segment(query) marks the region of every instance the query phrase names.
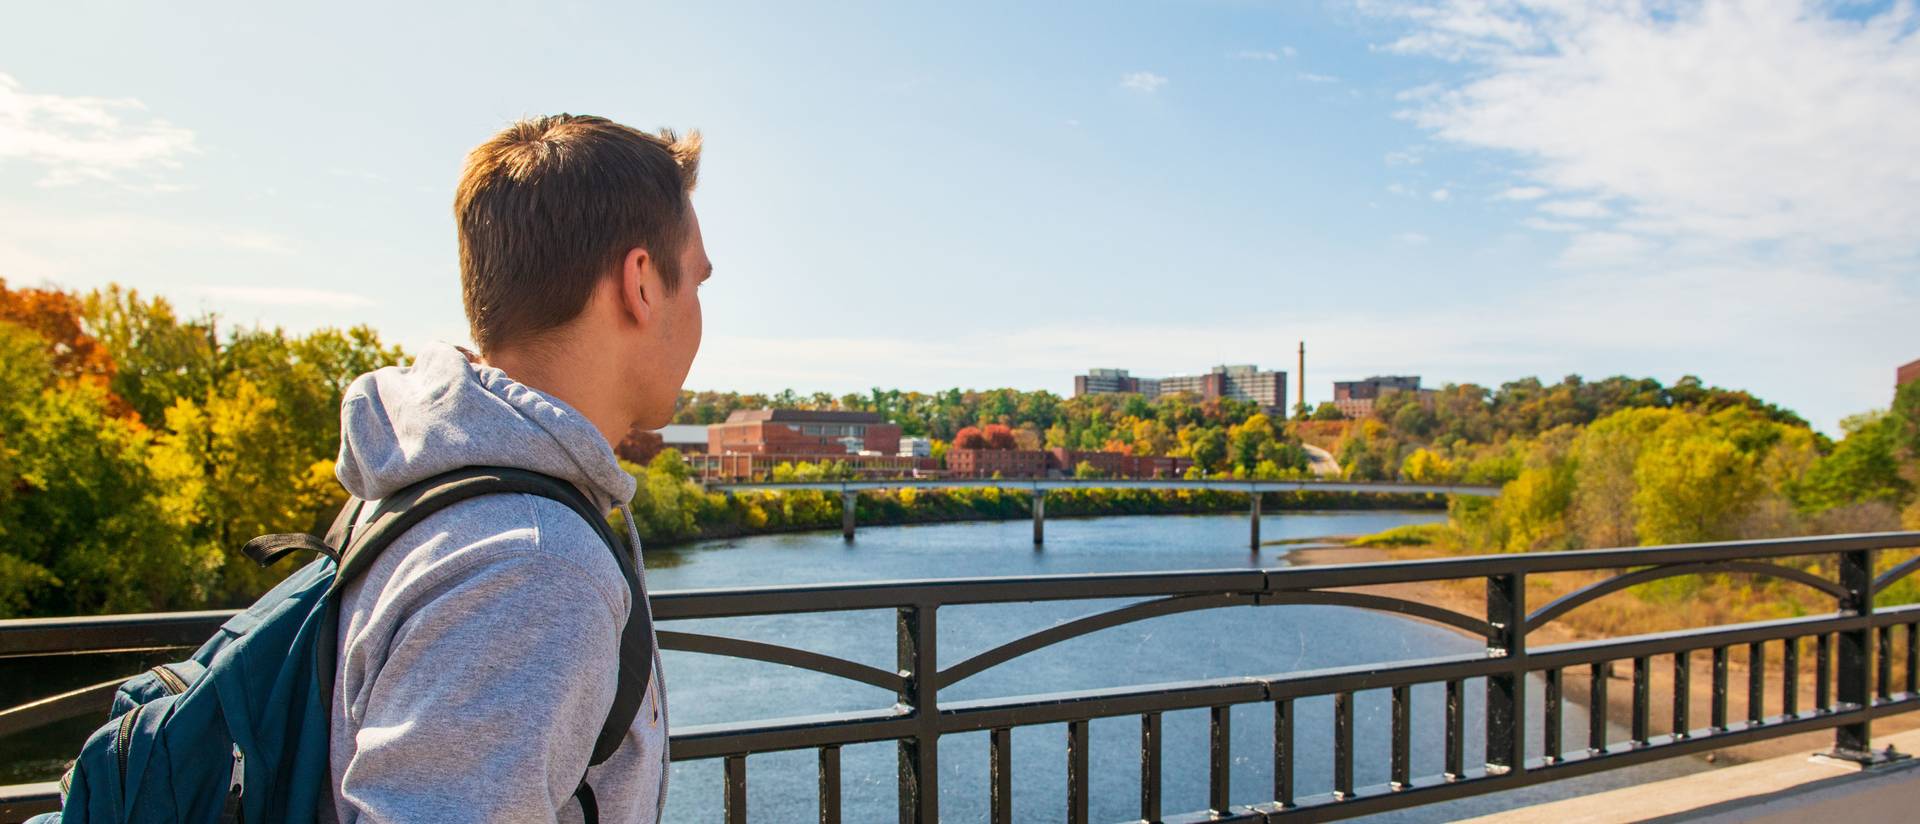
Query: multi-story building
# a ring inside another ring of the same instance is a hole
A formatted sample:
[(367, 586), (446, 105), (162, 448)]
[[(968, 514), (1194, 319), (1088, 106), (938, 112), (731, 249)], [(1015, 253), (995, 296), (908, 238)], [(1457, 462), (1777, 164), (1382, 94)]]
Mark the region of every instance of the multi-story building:
[(951, 448), (946, 455), (946, 469), (951, 476), (963, 477), (1039, 478), (1053, 476), (1071, 476), (1083, 462), (1107, 477), (1128, 478), (1179, 477), (1192, 465), (1191, 460), (1183, 457), (1137, 456), (1119, 452), (1076, 450), (1057, 448), (1047, 450), (969, 449)]
[(831, 461), (841, 463), (857, 477), (938, 477), (938, 463), (929, 457), (863, 454), (777, 455), (735, 452), (722, 454), (697, 454), (685, 456), (686, 461), (702, 481), (741, 481), (766, 478), (779, 465), (800, 462), (818, 463)]
[(663, 447), (677, 449), (682, 455), (705, 453), (709, 445), (709, 432), (707, 426), (691, 424), (673, 424), (652, 431), (662, 437)]
[(923, 437), (902, 437), (897, 455), (905, 457), (931, 457), (931, 439)]
[(1267, 411), (1285, 411), (1287, 400), (1287, 373), (1280, 371), (1263, 371), (1252, 365), (1215, 366), (1205, 374), (1166, 377), (1157, 379), (1132, 377), (1126, 369), (1090, 369), (1087, 374), (1075, 376), (1075, 396), (1129, 392), (1141, 394), (1149, 399), (1176, 393), (1189, 394), (1203, 400), (1226, 398), (1254, 402)]
[(1346, 417), (1357, 419), (1371, 416), (1376, 400), (1385, 394), (1397, 391), (1420, 391), (1420, 376), (1374, 376), (1363, 380), (1335, 382), (1333, 403)]
[(860, 475), (915, 475), (935, 471), (938, 465), (925, 453), (904, 453), (900, 428), (877, 413), (780, 409), (734, 410), (725, 422), (706, 427), (705, 454), (688, 458), (702, 479), (742, 480), (764, 476), (781, 463), (839, 461)]
[(1898, 367), (1896, 371), (1896, 388), (1903, 386), (1909, 382), (1920, 381), (1920, 360), (1916, 360)]
[(734, 410), (725, 422), (708, 426), (708, 453), (716, 455), (735, 453), (770, 455), (841, 457), (866, 452), (890, 456), (897, 455), (900, 448), (900, 426), (885, 421), (878, 413), (781, 409)]
[(955, 476), (984, 478), (996, 476), (1022, 478), (1045, 477), (1049, 468), (1050, 454), (1042, 450), (949, 448), (945, 456), (947, 473)]

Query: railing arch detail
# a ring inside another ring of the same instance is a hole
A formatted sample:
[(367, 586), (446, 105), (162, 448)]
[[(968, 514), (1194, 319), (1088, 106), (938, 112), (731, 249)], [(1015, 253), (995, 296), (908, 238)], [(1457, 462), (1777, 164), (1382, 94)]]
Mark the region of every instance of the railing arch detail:
[(1622, 574), (1571, 592), (1538, 609), (1528, 616), (1524, 630), (1529, 633), (1574, 609), (1605, 596), (1634, 586), (1674, 577), (1699, 574), (1751, 574), (1778, 578), (1802, 584), (1841, 599), (1847, 597), (1847, 590), (1840, 584), (1820, 577), (1806, 571), (1768, 562), (1730, 560), (1653, 566)]

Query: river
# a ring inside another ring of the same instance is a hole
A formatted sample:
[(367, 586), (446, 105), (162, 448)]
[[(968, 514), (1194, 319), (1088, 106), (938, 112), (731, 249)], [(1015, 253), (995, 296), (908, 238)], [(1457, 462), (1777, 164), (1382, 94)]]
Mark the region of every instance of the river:
[[(1256, 555), (1246, 550), (1247, 522), (1243, 514), (1050, 519), (1044, 548), (1034, 548), (1028, 521), (954, 523), (898, 527), (862, 527), (850, 545), (835, 532), (797, 533), (705, 542), (647, 552), (650, 585), (654, 591), (887, 579), (1238, 568), (1285, 565), (1292, 539), (1366, 533), (1444, 518), (1436, 512), (1284, 512), (1263, 518), (1264, 548)], [(1242, 675), (1260, 675), (1475, 651), (1483, 642), (1451, 630), (1382, 613), (1339, 607), (1288, 606), (1230, 608), (1163, 617), (1083, 636), (988, 670), (942, 692), (944, 701)], [(663, 655), (671, 721), (678, 726), (881, 708), (895, 699), (877, 688), (772, 664), (669, 651)], [(893, 615), (870, 611), (672, 622), (670, 628), (772, 642), (816, 651), (891, 670), (894, 665)], [(1126, 601), (948, 606), (939, 613), (941, 667), (1047, 626)], [(1014, 819), (1037, 822), (1064, 821), (1066, 764), (1064, 724), (1014, 729)], [(1092, 821), (1121, 821), (1138, 816), (1138, 719), (1126, 716), (1091, 723)], [(816, 818), (815, 752), (755, 754), (748, 759), (750, 820), (799, 823)], [(1163, 806), (1168, 813), (1205, 809), (1208, 723), (1204, 709), (1165, 715)], [(1679, 759), (1570, 782), (1381, 816), (1375, 820), (1427, 821), (1448, 819), (1707, 768), (1695, 759)], [(946, 736), (941, 743), (940, 804), (946, 821), (986, 821), (988, 776), (986, 733)], [(849, 745), (842, 751), (844, 821), (892, 821), (896, 807), (894, 744)], [(1232, 801), (1237, 804), (1267, 801), (1271, 786), (1272, 710), (1255, 704), (1233, 710)], [(46, 779), (97, 721), (77, 721), (0, 743), (0, 782)], [(1302, 796), (1331, 790), (1331, 701), (1298, 701), (1296, 787)], [(722, 794), (719, 760), (675, 764), (666, 816), (669, 822), (717, 821)], [(1364, 786), (1387, 780), (1388, 697), (1383, 690), (1360, 693), (1356, 705), (1356, 779)], [(1441, 771), (1441, 687), (1432, 685), (1414, 689), (1414, 773)], [(54, 672), (45, 661), (36, 666), (35, 693), (102, 680), (97, 662), (84, 671)], [(1481, 683), (1468, 684), (1467, 763), (1480, 760)], [(1566, 741), (1584, 740), (1584, 712), (1568, 708)], [(1529, 689), (1537, 719), (1541, 689)], [(134, 672), (140, 661), (115, 665)]]
[[(860, 529), (852, 545), (835, 533), (805, 533), (711, 542), (649, 553), (650, 585), (657, 590), (913, 578), (1239, 568), (1286, 565), (1290, 539), (1370, 533), (1398, 525), (1442, 520), (1437, 512), (1287, 512), (1263, 518), (1264, 547), (1258, 555), (1248, 552), (1246, 516), (1223, 515), (1050, 519), (1043, 548), (1035, 549), (1027, 520)], [(1231, 608), (1163, 617), (1083, 636), (1002, 665), (942, 691), (944, 701), (1242, 675), (1257, 675), (1476, 651), (1484, 643), (1448, 629), (1380, 613), (1340, 607), (1290, 606)], [(894, 696), (872, 687), (774, 665), (669, 651), (664, 662), (672, 723), (686, 725), (886, 707)], [(893, 616), (869, 612), (674, 622), (674, 628), (792, 645), (892, 670)], [(1127, 602), (1076, 602), (942, 607), (938, 661), (941, 667), (1047, 626)], [(1023, 822), (1064, 821), (1066, 764), (1064, 724), (1013, 730), (1014, 819)], [(1138, 817), (1138, 718), (1125, 716), (1091, 723), (1091, 820), (1116, 821)], [(816, 815), (815, 752), (752, 755), (748, 760), (748, 808), (753, 822), (805, 822)], [(1168, 813), (1206, 808), (1208, 713), (1194, 709), (1165, 715), (1163, 803)], [(943, 821), (986, 821), (989, 759), (985, 732), (942, 738), (940, 790)], [(844, 819), (851, 822), (892, 821), (896, 803), (894, 744), (882, 743), (842, 749)], [(1233, 711), (1232, 801), (1237, 804), (1270, 800), (1272, 713), (1267, 706), (1240, 706)], [(1298, 702), (1296, 786), (1302, 796), (1331, 790), (1331, 700)], [(674, 766), (667, 821), (715, 821), (722, 794), (720, 762), (703, 760)], [(1389, 700), (1384, 690), (1361, 693), (1356, 704), (1356, 777), (1362, 786), (1387, 780)], [(1440, 772), (1442, 690), (1433, 685), (1414, 689), (1414, 774)], [(1568, 786), (1536, 788), (1385, 816), (1375, 820), (1440, 821), (1573, 793)], [(1581, 780), (1578, 790), (1588, 791), (1706, 768), (1696, 760), (1683, 760)], [(1469, 683), (1467, 761), (1476, 764), (1484, 749), (1477, 735), (1483, 686)], [(1584, 712), (1569, 707), (1566, 741), (1584, 740)], [(1540, 688), (1530, 690), (1538, 719)]]

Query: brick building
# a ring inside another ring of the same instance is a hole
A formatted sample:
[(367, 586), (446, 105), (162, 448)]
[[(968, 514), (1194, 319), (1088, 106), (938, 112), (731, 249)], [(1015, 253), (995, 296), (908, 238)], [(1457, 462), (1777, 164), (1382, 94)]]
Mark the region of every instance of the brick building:
[(1920, 381), (1920, 360), (1916, 360), (1896, 368), (1896, 388), (1903, 386), (1909, 382)]
[(888, 423), (878, 413), (780, 409), (734, 410), (725, 422), (709, 426), (707, 453), (715, 455), (738, 453), (761, 455), (826, 456), (837, 458), (869, 452), (892, 456), (899, 452), (901, 431), (897, 424)]
[(1397, 391), (1420, 391), (1420, 376), (1374, 376), (1363, 380), (1335, 382), (1333, 403), (1347, 418), (1358, 419), (1372, 416), (1375, 401), (1385, 394)]
[(686, 456), (686, 461), (702, 481), (741, 481), (765, 478), (779, 465), (800, 462), (816, 463), (836, 460), (846, 465), (856, 477), (873, 477), (882, 478), (939, 476), (938, 463), (931, 458), (891, 455), (848, 454), (834, 455), (774, 455), (736, 452), (721, 454), (698, 454)]
[(994, 476), (1023, 478), (1046, 477), (1052, 455), (1044, 450), (949, 448), (946, 454), (946, 469), (951, 476), (985, 478)]
[(1252, 365), (1215, 366), (1205, 374), (1166, 377), (1157, 379), (1132, 377), (1126, 369), (1091, 369), (1087, 374), (1075, 376), (1075, 396), (1114, 393), (1138, 393), (1149, 399), (1176, 393), (1185, 393), (1202, 400), (1225, 398), (1254, 402), (1269, 412), (1284, 412), (1287, 404), (1287, 373), (1280, 371), (1263, 371)]
[(1129, 478), (1180, 477), (1191, 465), (1191, 460), (1183, 457), (1136, 456), (1120, 452), (1076, 450), (1057, 448), (1045, 450), (966, 449), (950, 448), (946, 455), (946, 470), (954, 477), (990, 478), (997, 474), (1003, 478), (1035, 478), (1071, 476), (1082, 462), (1108, 477)]

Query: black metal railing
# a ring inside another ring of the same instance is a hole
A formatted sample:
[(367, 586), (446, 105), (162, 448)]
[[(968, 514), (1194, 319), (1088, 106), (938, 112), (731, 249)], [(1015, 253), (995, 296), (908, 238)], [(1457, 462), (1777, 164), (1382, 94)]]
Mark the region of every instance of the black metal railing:
[[(1920, 708), (1920, 604), (1874, 609), (1875, 596), (1920, 567), (1917, 556), (1874, 576), (1878, 553), (1920, 547), (1920, 532), (1909, 532), (1295, 568), (961, 579), (661, 592), (653, 600), (657, 621), (888, 609), (896, 617), (896, 671), (779, 645), (662, 628), (661, 648), (786, 664), (895, 692), (894, 707), (821, 716), (683, 727), (671, 735), (676, 759), (722, 759), (724, 818), (745, 821), (749, 757), (775, 751), (817, 750), (820, 821), (839, 821), (842, 746), (897, 741), (899, 819), (928, 823), (938, 819), (939, 739), (958, 733), (988, 733), (988, 809), (994, 822), (1012, 821), (1012, 728), (1064, 723), (1068, 765), (1063, 797), (1069, 822), (1087, 821), (1090, 791), (1088, 723), (1101, 718), (1139, 717), (1139, 818), (1150, 821), (1254, 821), (1344, 818), (1529, 785), (1769, 738), (1825, 729), (1836, 730), (1831, 755), (1867, 763), (1883, 756), (1870, 750), (1870, 724), (1876, 718)], [(1485, 652), (1350, 667), (943, 703), (940, 691), (997, 665), (1071, 638), (1155, 617), (1225, 607), (1305, 604), (1379, 610), (1444, 624), (1486, 639)], [(1704, 574), (1760, 575), (1802, 585), (1835, 598), (1834, 613), (1529, 648), (1527, 636), (1542, 626), (1605, 595), (1663, 578)], [(210, 634), (230, 612), (0, 621), (0, 659), (191, 646)], [(1032, 633), (942, 668), (937, 667), (938, 609), (954, 605), (1101, 599), (1142, 599)], [(1208, 809), (1167, 816), (1162, 808), (1162, 715), (1189, 708), (1209, 710)], [(1231, 805), (1232, 707), (1269, 705), (1274, 718), (1271, 798), (1260, 804)], [(1390, 695), (1390, 752), (1385, 785), (1356, 786), (1355, 697), (1374, 690)], [(0, 712), (0, 737), (104, 708), (113, 681)], [(1353, 588), (1462, 579), (1485, 581), (1485, 617)], [(1528, 576), (1597, 570), (1614, 576), (1528, 611)], [(1331, 747), (1300, 747), (1296, 739), (1296, 701), (1331, 696), (1334, 720)], [(1443, 724), (1444, 768), (1434, 775), (1413, 775), (1410, 754), (1415, 723)], [(1608, 681), (1615, 663), (1630, 665), (1632, 697), (1626, 740), (1610, 740)], [(51, 783), (0, 788), (0, 820), (52, 807)], [(1332, 792), (1296, 795), (1295, 768), (1307, 753), (1331, 753)], [(1586, 741), (1563, 742), (1568, 678), (1588, 680)], [(1711, 654), (1709, 723), (1695, 726), (1691, 692), (1694, 653)], [(1667, 733), (1654, 733), (1652, 676), (1655, 666), (1672, 667), (1673, 700)], [(1744, 646), (1749, 665), (1744, 719), (1730, 719), (1729, 651)], [(1425, 684), (1444, 688), (1444, 709), (1435, 720), (1414, 717), (1412, 689)], [(1810, 640), (1815, 652), (1813, 701), (1801, 706), (1802, 646)], [(1482, 730), (1467, 729), (1468, 683), (1484, 680)], [(1767, 713), (1772, 649), (1779, 649), (1777, 713)], [(1540, 719), (1530, 718), (1526, 691), (1536, 681), (1544, 691)], [(1469, 732), (1485, 735), (1482, 763), (1466, 762)], [(1541, 756), (1528, 758), (1529, 734), (1540, 735)], [(1787, 558), (1815, 558), (1806, 568), (1778, 563)]]

